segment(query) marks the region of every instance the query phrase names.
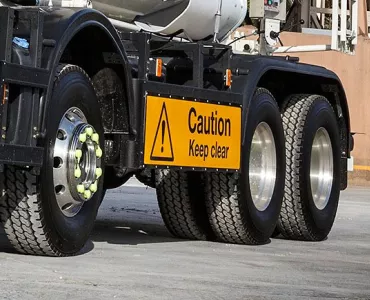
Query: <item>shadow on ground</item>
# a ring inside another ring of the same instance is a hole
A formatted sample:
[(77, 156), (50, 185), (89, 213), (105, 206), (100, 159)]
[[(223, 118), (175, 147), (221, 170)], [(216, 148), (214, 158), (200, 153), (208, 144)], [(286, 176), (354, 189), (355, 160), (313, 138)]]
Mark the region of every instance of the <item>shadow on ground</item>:
[[(88, 242), (78, 255), (83, 255), (93, 250), (95, 246), (95, 243), (105, 243), (117, 245), (133, 245), (148, 244), (161, 243), (184, 242), (188, 242), (190, 240), (174, 238), (168, 231), (164, 225), (155, 223), (156, 224), (142, 223), (134, 221), (127, 221), (123, 222), (106, 220), (102, 221), (97, 219), (94, 229)], [(16, 253), (9, 242), (4, 231), (0, 227), (0, 252), (7, 253)], [(271, 239), (265, 244), (266, 245), (271, 243)], [(275, 238), (281, 238), (280, 236)]]
[[(152, 224), (143, 224), (135, 222), (126, 222), (119, 224), (116, 222), (111, 222), (101, 221), (97, 222), (91, 238), (92, 242), (106, 242), (110, 244), (127, 245), (135, 245), (151, 243), (159, 243), (182, 242), (189, 242), (189, 240), (175, 238), (169, 233), (164, 225)], [(271, 243), (271, 238), (267, 242), (259, 246), (267, 245)], [(211, 242), (217, 242), (213, 239), (208, 241)], [(200, 242), (199, 240), (195, 240), (195, 242)]]
[(163, 225), (153, 224), (146, 224), (135, 222), (97, 221), (91, 237), (92, 242), (106, 242), (110, 244), (135, 245), (151, 243), (158, 243), (181, 242), (184, 240), (174, 238), (166, 229)]
[[(79, 255), (85, 254), (93, 250), (95, 242), (100, 242), (112, 244), (125, 245), (136, 245), (152, 243), (184, 242), (185, 240), (176, 239), (168, 232), (164, 226), (155, 224), (141, 224), (133, 222), (126, 222), (122, 223), (118, 222), (102, 221), (97, 221), (96, 223), (90, 239), (82, 250)], [(16, 253), (9, 242), (3, 228), (0, 228), (0, 252), (5, 253)]]

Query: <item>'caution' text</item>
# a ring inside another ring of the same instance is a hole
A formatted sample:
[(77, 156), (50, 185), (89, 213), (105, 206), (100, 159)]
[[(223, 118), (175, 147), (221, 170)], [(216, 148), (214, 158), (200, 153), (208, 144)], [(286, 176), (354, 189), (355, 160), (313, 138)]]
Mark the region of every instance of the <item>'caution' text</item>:
[(188, 126), (191, 133), (195, 133), (208, 135), (229, 136), (231, 135), (231, 119), (227, 118), (218, 117), (218, 113), (217, 110), (213, 112), (208, 116), (200, 114), (198, 116), (196, 109), (192, 106), (189, 111), (188, 118)]

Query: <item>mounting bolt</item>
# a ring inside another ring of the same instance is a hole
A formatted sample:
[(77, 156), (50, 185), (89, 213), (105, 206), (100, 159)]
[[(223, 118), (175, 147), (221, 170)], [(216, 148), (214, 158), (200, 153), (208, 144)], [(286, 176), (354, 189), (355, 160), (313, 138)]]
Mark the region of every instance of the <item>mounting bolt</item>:
[(6, 139), (6, 135), (4, 134), (2, 134), (2, 139)]

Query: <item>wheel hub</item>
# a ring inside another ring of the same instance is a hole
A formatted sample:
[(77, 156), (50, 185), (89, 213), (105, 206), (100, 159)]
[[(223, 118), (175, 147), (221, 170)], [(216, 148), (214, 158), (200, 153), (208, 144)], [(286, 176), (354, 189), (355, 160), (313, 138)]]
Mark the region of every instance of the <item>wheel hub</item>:
[(261, 122), (257, 127), (254, 134), (250, 151), (249, 170), (249, 179), (251, 195), (255, 207), (260, 211), (265, 211), (270, 204), (274, 190), (276, 178), (276, 170), (277, 166), (276, 159), (276, 150), (274, 137), (270, 127), (266, 122)]
[(54, 157), (53, 176), (56, 199), (59, 207), (64, 215), (68, 217), (73, 217), (79, 212), (85, 202), (90, 200), (98, 190), (98, 185), (102, 172), (101, 163), (103, 154), (99, 144), (99, 135), (94, 128), (88, 123), (86, 118), (81, 110), (77, 108), (70, 108), (61, 119), (58, 130), (54, 150)]
[(311, 189), (313, 200), (315, 204), (318, 209), (323, 210), (327, 206), (330, 196), (332, 187), (333, 179), (333, 154), (331, 142), (330, 137), (326, 129), (322, 128), (319, 128), (315, 135), (314, 140), (312, 145), (311, 158), (310, 173)]

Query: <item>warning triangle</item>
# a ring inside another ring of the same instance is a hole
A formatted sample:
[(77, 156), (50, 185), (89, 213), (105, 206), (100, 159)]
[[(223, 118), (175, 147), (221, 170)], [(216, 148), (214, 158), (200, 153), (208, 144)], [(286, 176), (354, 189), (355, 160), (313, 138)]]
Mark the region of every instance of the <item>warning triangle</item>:
[(163, 104), (158, 124), (155, 136), (151, 153), (150, 159), (156, 161), (174, 161), (174, 156), (170, 128), (167, 111), (165, 103)]

